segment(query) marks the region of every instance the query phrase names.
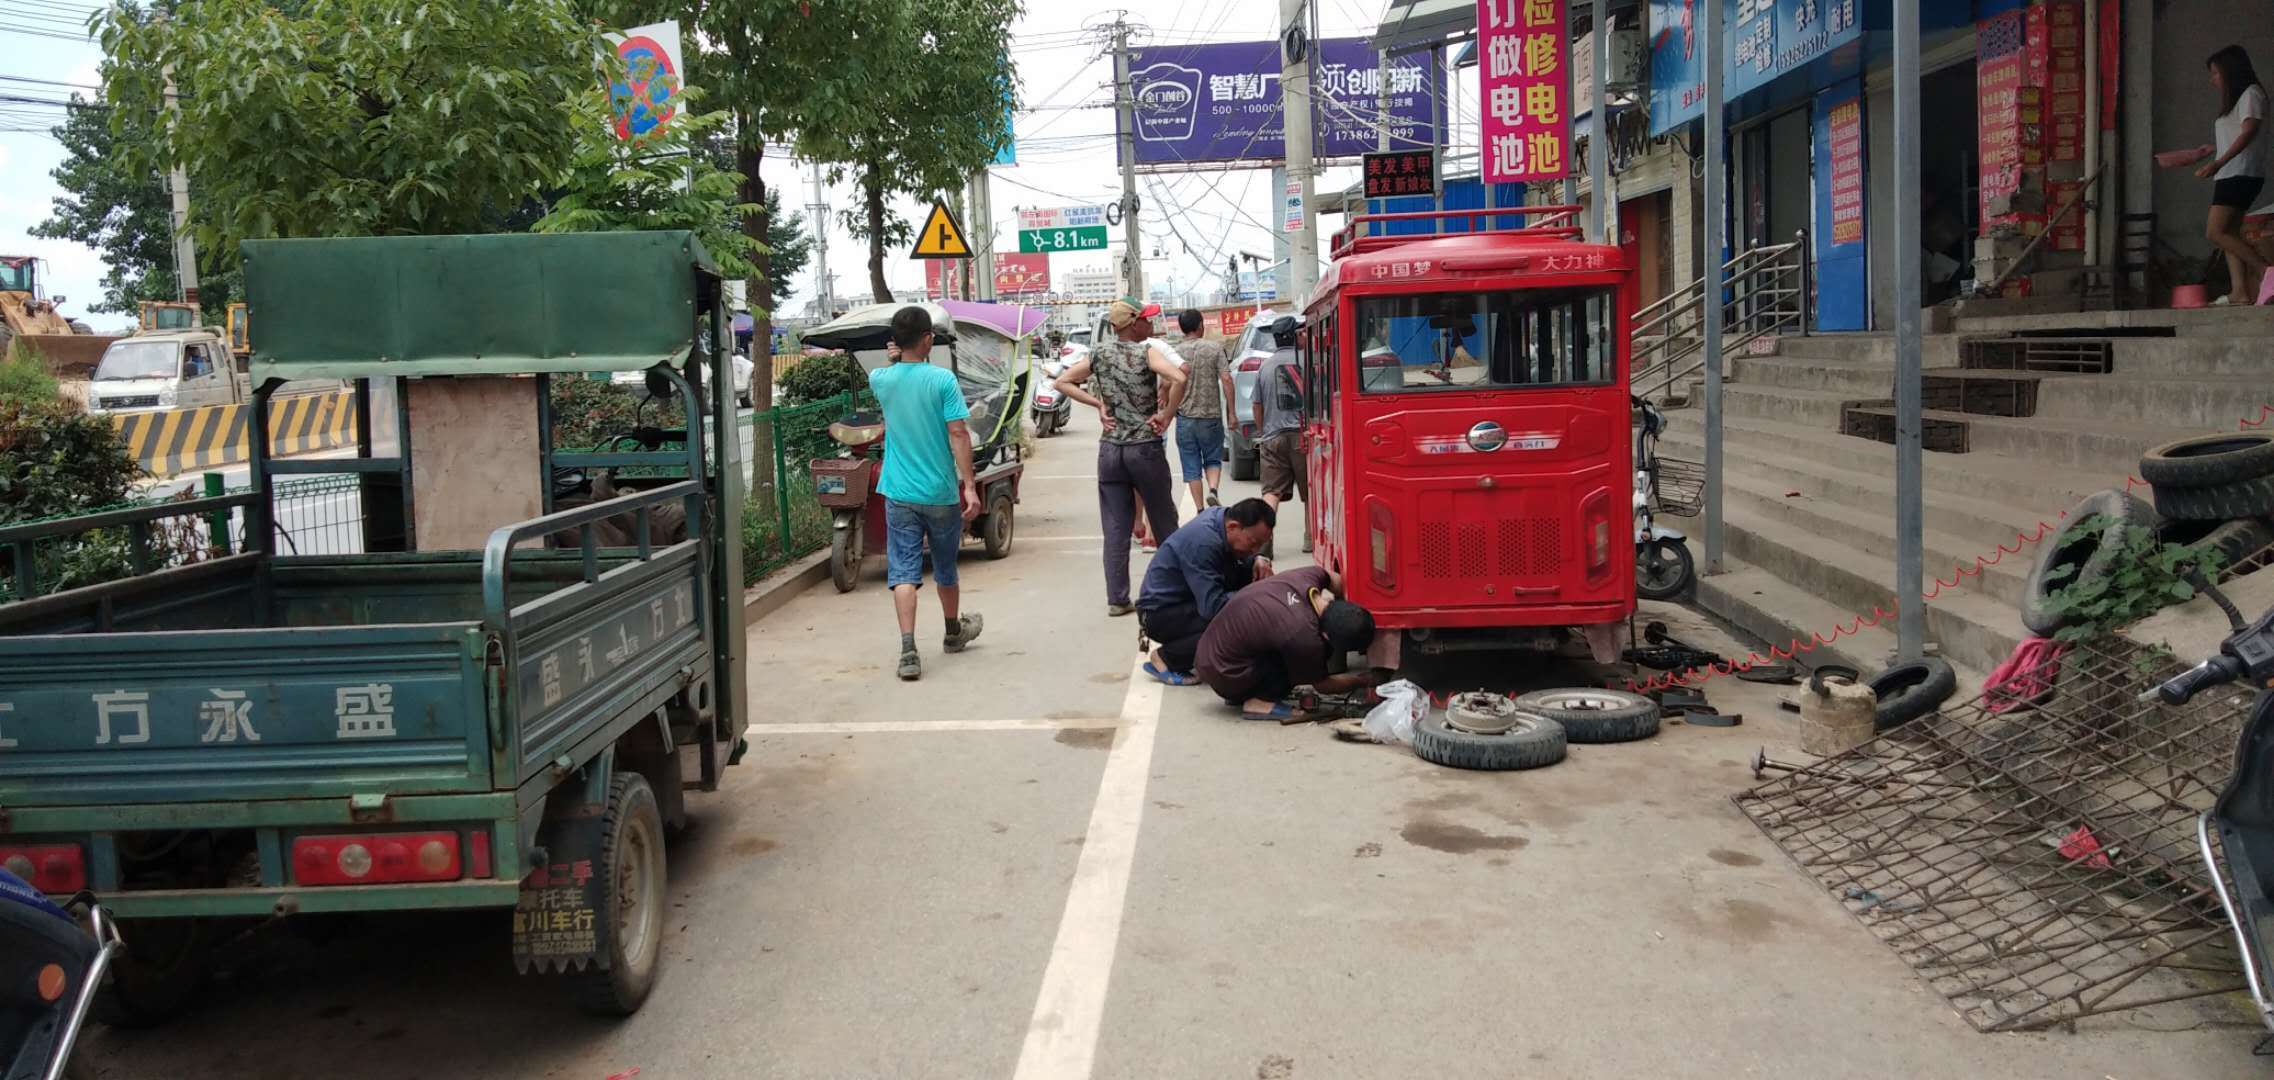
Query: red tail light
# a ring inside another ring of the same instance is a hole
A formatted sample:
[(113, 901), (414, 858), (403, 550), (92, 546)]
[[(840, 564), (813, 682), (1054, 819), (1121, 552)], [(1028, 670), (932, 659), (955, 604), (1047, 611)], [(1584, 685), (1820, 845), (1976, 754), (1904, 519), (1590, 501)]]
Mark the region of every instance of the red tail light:
[(1607, 576), (1612, 563), (1613, 547), (1613, 532), (1610, 516), (1610, 499), (1607, 491), (1597, 491), (1584, 499), (1580, 508), (1580, 519), (1583, 531), (1581, 536), (1587, 577), (1591, 583), (1598, 583)]
[(1369, 500), (1368, 515), (1370, 539), (1370, 578), (1376, 586), (1387, 591), (1395, 591), (1398, 584), (1394, 521), (1385, 503)]
[(1241, 359), (1237, 369), (1244, 372), (1253, 372), (1260, 371), (1264, 358), (1257, 354), (1251, 354)]
[(462, 866), (458, 834), (451, 832), (420, 832), (302, 836), (293, 842), (293, 863), (298, 885), (354, 885), (457, 880), (461, 876)]
[(48, 894), (65, 895), (76, 893), (86, 888), (87, 876), (84, 856), (78, 845), (41, 845), (17, 847), (0, 847), (0, 865), (35, 888)]

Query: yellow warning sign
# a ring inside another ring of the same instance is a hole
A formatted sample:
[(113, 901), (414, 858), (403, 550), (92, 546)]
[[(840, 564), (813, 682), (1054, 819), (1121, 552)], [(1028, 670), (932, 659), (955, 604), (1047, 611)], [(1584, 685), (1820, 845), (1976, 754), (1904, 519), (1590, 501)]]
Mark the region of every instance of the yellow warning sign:
[(943, 202), (935, 201), (927, 218), (917, 235), (910, 257), (916, 259), (970, 259), (974, 255), (962, 228)]

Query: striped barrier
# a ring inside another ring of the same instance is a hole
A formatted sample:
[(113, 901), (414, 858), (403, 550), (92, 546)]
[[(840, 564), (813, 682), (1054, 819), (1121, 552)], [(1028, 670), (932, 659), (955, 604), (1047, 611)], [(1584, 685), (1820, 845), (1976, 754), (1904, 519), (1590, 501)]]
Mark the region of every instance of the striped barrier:
[[(246, 405), (229, 404), (183, 409), (114, 414), (112, 418), (120, 439), (144, 469), (160, 478), (249, 460)], [(338, 390), (280, 396), (273, 399), (270, 410), (270, 455), (286, 457), (353, 444), (357, 439), (352, 391)]]

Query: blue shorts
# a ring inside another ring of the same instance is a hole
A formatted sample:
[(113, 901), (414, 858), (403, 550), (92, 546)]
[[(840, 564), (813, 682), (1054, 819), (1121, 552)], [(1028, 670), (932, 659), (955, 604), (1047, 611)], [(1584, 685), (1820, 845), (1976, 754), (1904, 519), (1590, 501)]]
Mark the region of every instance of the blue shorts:
[(1225, 428), (1221, 419), (1185, 417), (1179, 416), (1176, 422), (1176, 440), (1183, 479), (1188, 482), (1201, 480), (1205, 468), (1220, 468), (1224, 462), (1225, 440)]
[(941, 588), (954, 587), (958, 585), (957, 558), (965, 528), (960, 506), (903, 503), (887, 498), (885, 512), (889, 587), (912, 585), (921, 587), (926, 541), (930, 542), (934, 580)]

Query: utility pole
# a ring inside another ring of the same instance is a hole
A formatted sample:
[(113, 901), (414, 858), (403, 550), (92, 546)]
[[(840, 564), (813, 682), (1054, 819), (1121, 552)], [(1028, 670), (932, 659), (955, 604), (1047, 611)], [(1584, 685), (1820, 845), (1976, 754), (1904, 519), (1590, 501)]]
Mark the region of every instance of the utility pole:
[[(188, 180), (185, 167), (178, 161), (172, 165), (169, 176), (171, 203), (170, 219), (179, 297), (184, 302), (197, 305), (199, 298), (199, 286), (194, 242), (187, 225), (189, 214)], [(179, 123), (178, 94), (171, 67), (167, 65), (162, 72), (164, 101), (170, 122)]]
[(1119, 147), (1122, 182), (1121, 210), (1124, 233), (1124, 282), (1128, 295), (1142, 303), (1145, 299), (1142, 239), (1138, 221), (1139, 201), (1136, 189), (1136, 129), (1134, 87), (1132, 83), (1128, 47), (1132, 28), (1125, 17), (1118, 17), (1109, 28), (1113, 61), (1115, 105), (1118, 113)]
[(1723, 65), (1726, 46), (1723, 0), (1702, 0), (1699, 13), (1703, 28), (1697, 35), (1703, 41), (1705, 169), (1706, 278), (1702, 291), (1705, 427), (1705, 476), (1703, 492), (1706, 513), (1704, 547), (1706, 575), (1721, 574), (1724, 551), (1723, 486), (1723, 285), (1727, 228), (1726, 149)]
[(807, 207), (813, 230), (813, 247), (816, 263), (815, 277), (816, 291), (823, 320), (830, 318), (834, 310), (832, 291), (832, 278), (828, 268), (828, 241), (827, 218), (829, 207), (825, 199), (822, 164), (817, 161), (812, 163), (813, 200)]
[(1306, 302), (1317, 283), (1318, 267), (1316, 218), (1312, 204), (1314, 190), (1313, 107), (1310, 60), (1315, 41), (1307, 24), (1308, 0), (1280, 0), (1280, 23), (1283, 65), (1281, 83), (1286, 164), (1290, 196), (1298, 200), (1299, 220), (1297, 228), (1281, 230), (1291, 234), (1291, 296), (1284, 297), (1299, 306)]
[(1610, 201), (1608, 173), (1607, 94), (1602, 91), (1607, 84), (1609, 0), (1593, 0), (1591, 61), (1592, 75), (1589, 86), (1578, 88), (1579, 92), (1589, 93), (1589, 169), (1592, 194), (1588, 211), (1588, 231), (1595, 243), (1613, 243), (1606, 230), (1606, 208)]
[[(1922, 395), (1920, 253), (1917, 243), (1898, 243), (1895, 267), (1896, 440), (1895, 533), (1898, 660), (1918, 660), (1924, 648), (1922, 457)], [(1921, 56), (1918, 0), (1893, 0), (1893, 89), (1895, 185), (1893, 236), (1920, 236)], [(2086, 126), (2098, 128), (2098, 116), (2086, 116)]]
[(975, 293), (978, 300), (992, 302), (996, 300), (994, 234), (991, 206), (991, 185), (989, 168), (982, 165), (971, 181), (971, 217), (965, 222), (974, 246), (975, 255), (973, 270)]

